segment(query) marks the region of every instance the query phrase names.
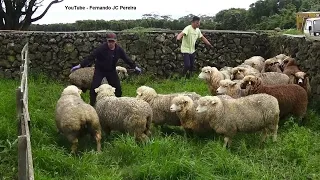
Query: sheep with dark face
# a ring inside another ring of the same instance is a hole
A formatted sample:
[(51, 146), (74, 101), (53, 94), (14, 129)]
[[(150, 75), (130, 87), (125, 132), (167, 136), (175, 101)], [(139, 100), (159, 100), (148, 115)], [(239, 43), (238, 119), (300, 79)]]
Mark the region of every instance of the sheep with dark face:
[(295, 72), (299, 72), (301, 71), (295, 59), (293, 58), (288, 58), (284, 60), (283, 61), (282, 67), (283, 69), (283, 73), (287, 75), (291, 78), (293, 78), (293, 75), (291, 75), (297, 73)]
[(261, 78), (255, 76), (249, 75), (244, 78), (242, 83), (241, 83), (240, 87), (247, 90), (248, 95), (253, 94), (265, 93), (276, 97), (279, 103), (280, 113), (280, 121), (285, 120), (285, 117), (289, 115), (293, 115), (297, 117), (300, 122), (304, 123), (307, 109), (308, 102), (308, 98), (307, 93), (301, 86), (294, 84), (289, 84), (267, 85), (263, 85)]
[(297, 72), (293, 74), (292, 75), (290, 81), (292, 83), (297, 84), (304, 88), (308, 94), (309, 98), (311, 94), (311, 88), (309, 80), (309, 75), (307, 73), (300, 71), (301, 72)]

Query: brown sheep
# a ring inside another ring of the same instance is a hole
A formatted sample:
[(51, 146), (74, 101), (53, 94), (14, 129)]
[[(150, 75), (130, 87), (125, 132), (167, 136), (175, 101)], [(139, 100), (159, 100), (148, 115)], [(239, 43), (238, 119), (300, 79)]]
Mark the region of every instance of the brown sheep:
[(293, 75), (292, 74), (296, 73), (297, 72), (298, 72), (302, 71), (300, 70), (298, 65), (295, 59), (293, 58), (288, 58), (284, 60), (282, 66), (283, 69), (283, 73), (289, 76), (289, 77)]
[(305, 118), (307, 109), (308, 102), (308, 98), (307, 93), (301, 86), (295, 84), (273, 85), (266, 85), (262, 84), (261, 78), (255, 76), (249, 75), (244, 78), (242, 83), (241, 83), (240, 87), (247, 90), (248, 95), (253, 94), (264, 93), (269, 94), (277, 98), (279, 103), (280, 113), (280, 119), (283, 121), (284, 118), (290, 114), (296, 116), (300, 122), (304, 123)]
[(311, 87), (309, 81), (309, 75), (307, 73), (300, 71), (301, 72), (297, 72), (293, 74), (292, 75), (292, 79), (290, 80), (293, 84), (297, 84), (304, 88), (308, 94), (309, 97), (311, 94)]

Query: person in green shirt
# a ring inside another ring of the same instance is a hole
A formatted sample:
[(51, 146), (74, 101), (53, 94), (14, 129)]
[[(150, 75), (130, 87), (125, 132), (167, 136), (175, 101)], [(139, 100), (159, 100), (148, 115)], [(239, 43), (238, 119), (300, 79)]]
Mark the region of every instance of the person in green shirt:
[(192, 20), (191, 25), (186, 26), (181, 33), (178, 34), (177, 39), (177, 40), (181, 40), (182, 37), (181, 52), (183, 56), (184, 64), (183, 75), (189, 78), (194, 70), (195, 54), (195, 44), (197, 40), (197, 39), (201, 39), (204, 43), (211, 47), (213, 47), (208, 40), (204, 37), (199, 28), (200, 26), (200, 19), (198, 16), (194, 16)]

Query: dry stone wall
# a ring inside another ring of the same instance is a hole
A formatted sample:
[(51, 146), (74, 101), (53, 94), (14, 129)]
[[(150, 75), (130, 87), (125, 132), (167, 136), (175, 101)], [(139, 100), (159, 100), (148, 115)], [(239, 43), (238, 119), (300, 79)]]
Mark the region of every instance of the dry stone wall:
[[(72, 66), (77, 64), (84, 58), (105, 39), (105, 32), (51, 33), (31, 32), (33, 33), (0, 33), (0, 44), (2, 48), (0, 50), (0, 77), (17, 78), (20, 62), (20, 52), (27, 40), (29, 41), (30, 62), (31, 61), (30, 67), (32, 72), (43, 72), (47, 74), (64, 80), (68, 75)], [(155, 74), (159, 76), (167, 77), (180, 72), (183, 67), (183, 60), (180, 51), (181, 41), (177, 42), (175, 37), (180, 32), (176, 31), (170, 32), (148, 32), (138, 33), (116, 32), (120, 46), (124, 48), (128, 55), (142, 68), (144, 72)], [(267, 36), (254, 33), (242, 32), (202, 32), (215, 48), (210, 48), (200, 41), (198, 43), (196, 55), (196, 69), (207, 65), (221, 67), (226, 65), (233, 66), (240, 63), (242, 60), (254, 55), (259, 55), (266, 56), (265, 52), (267, 39)], [(118, 65), (129, 67), (120, 60)]]
[[(48, 32), (0, 32), (0, 78), (13, 78), (18, 79), (19, 67), (21, 63), (21, 51), (26, 42), (29, 41), (29, 56), (31, 61), (30, 68), (31, 73), (42, 72), (56, 78), (64, 80), (68, 77), (71, 67), (76, 65), (92, 51), (96, 47), (105, 40), (106, 32), (68, 32), (64, 33)], [(265, 34), (252, 32), (224, 31), (201, 31), (213, 45), (212, 49), (200, 41), (197, 43), (196, 60), (196, 69), (199, 71), (201, 67), (209, 65), (220, 68), (224, 66), (235, 66), (251, 56), (258, 55), (268, 58), (276, 55), (282, 53), (296, 57), (302, 69), (310, 74), (313, 95), (320, 100), (320, 74), (319, 70), (320, 66), (320, 42), (312, 42), (303, 38), (284, 36), (269, 36)], [(183, 60), (180, 51), (181, 41), (176, 41), (176, 37), (179, 31), (157, 31), (155, 32), (116, 32), (120, 46), (124, 48), (128, 55), (133, 60), (143, 69), (144, 73), (156, 75), (158, 77), (168, 77), (180, 73), (183, 67)], [(118, 64), (127, 67), (121, 59)]]

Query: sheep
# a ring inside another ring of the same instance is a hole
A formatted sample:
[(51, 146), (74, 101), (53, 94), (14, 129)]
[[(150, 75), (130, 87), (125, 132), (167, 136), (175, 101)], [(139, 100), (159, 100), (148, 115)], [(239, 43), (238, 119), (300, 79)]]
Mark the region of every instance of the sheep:
[(280, 64), (276, 58), (271, 58), (266, 60), (265, 60), (264, 64), (264, 68), (262, 69), (261, 73), (268, 72), (275, 72), (282, 73), (282, 71), (280, 67)]
[(120, 79), (120, 80), (124, 80), (125, 79), (129, 76), (126, 68), (121, 66), (116, 66), (116, 70)]
[(296, 61), (294, 58), (288, 58), (284, 60), (282, 65), (283, 71), (283, 73), (289, 76), (290, 78), (290, 75), (292, 79), (293, 78), (292, 75), (293, 74), (297, 72), (303, 71), (301, 70), (300, 70)]
[(300, 71), (298, 72), (297, 72), (293, 74), (292, 75), (292, 79), (289, 81), (295, 84), (297, 84), (304, 88), (308, 94), (309, 98), (311, 94), (311, 87), (309, 81), (309, 77), (308, 73), (307, 73)]
[(292, 114), (298, 118), (299, 122), (304, 123), (307, 109), (308, 101), (307, 93), (301, 86), (294, 84), (289, 84), (267, 85), (263, 85), (261, 78), (251, 75), (247, 75), (249, 76), (244, 77), (243, 81), (240, 86), (243, 89), (247, 90), (248, 95), (252, 94), (265, 93), (276, 97), (279, 103), (280, 111), (280, 120), (282, 123), (287, 115)]
[(137, 88), (136, 93), (136, 98), (143, 100), (150, 104), (152, 108), (153, 114), (153, 119), (152, 121), (154, 125), (159, 126), (157, 125), (163, 126), (161, 125), (181, 126), (180, 120), (179, 120), (178, 116), (170, 111), (171, 100), (176, 96), (180, 94), (184, 94), (189, 96), (190, 97), (194, 100), (198, 100), (201, 96), (198, 94), (194, 92), (184, 92), (169, 94), (159, 94), (152, 88), (148, 86), (141, 86)]
[(58, 131), (64, 135), (65, 135), (68, 140), (72, 143), (71, 150), (72, 154), (76, 152), (78, 144), (78, 138), (87, 133), (89, 133), (95, 138), (97, 145), (97, 151), (100, 152), (101, 150), (101, 128), (99, 120), (97, 113), (93, 107), (82, 100), (80, 94), (81, 96), (82, 91), (73, 85), (69, 85), (63, 90), (59, 99), (57, 102), (55, 112), (55, 120)]
[[(95, 67), (83, 67), (72, 72), (69, 76), (69, 82), (71, 85), (75, 85), (82, 90), (83, 94), (84, 93), (91, 88), (91, 85), (94, 73)], [(117, 65), (116, 70), (121, 81), (128, 77), (128, 74), (126, 68), (119, 66), (118, 67)], [(105, 78), (103, 78), (101, 82), (101, 84), (108, 84), (107, 79)]]
[(283, 63), (283, 59), (284, 60), (288, 58), (291, 58), (291, 56), (288, 56), (284, 54), (278, 54), (278, 55), (274, 57), (281, 65)]
[(197, 105), (197, 101), (198, 100), (194, 101), (188, 96), (184, 95), (179, 95), (175, 97), (171, 100), (170, 112), (176, 113), (180, 120), (182, 126), (185, 130), (186, 132), (205, 133), (206, 133), (212, 130), (211, 129), (209, 123), (203, 119), (205, 117), (200, 114), (195, 111), (198, 104)]
[(226, 79), (230, 79), (227, 77), (223, 75), (225, 74), (222, 73), (215, 67), (206, 66), (201, 69), (201, 73), (199, 74), (198, 78), (204, 80), (206, 82), (211, 95), (215, 95), (216, 93), (216, 91), (219, 86), (220, 79), (221, 80)]
[(263, 73), (257, 74), (254, 76), (259, 77), (262, 79), (262, 83), (266, 85), (284, 84), (289, 84), (289, 80), (290, 80), (289, 76), (286, 75), (286, 74), (275, 72), (267, 72)]
[(245, 60), (242, 64), (251, 66), (252, 67), (256, 69), (260, 72), (261, 72), (264, 66), (264, 63), (265, 59), (263, 57), (259, 56), (254, 56), (250, 58)]
[(243, 97), (237, 99), (231, 98), (220, 98), (217, 96), (207, 96), (201, 97), (198, 101), (198, 106), (196, 109), (197, 113), (206, 115), (205, 119), (209, 122), (211, 128), (214, 129), (217, 134), (224, 134), (224, 148), (231, 146), (232, 138), (239, 132), (248, 132), (246, 133), (254, 132), (262, 130), (263, 134), (261, 142), (264, 142), (267, 136), (268, 129), (273, 135), (273, 142), (277, 141), (277, 135), (280, 111), (278, 102), (276, 98), (270, 95), (262, 93), (264, 94), (256, 94)]
[(84, 67), (79, 69), (78, 69), (72, 72), (69, 76), (69, 83), (76, 86), (80, 89), (81, 89), (83, 93), (90, 89), (92, 80), (93, 79), (94, 71), (95, 68), (93, 67)]
[(226, 66), (218, 70), (223, 74), (224, 78), (225, 79), (230, 79), (231, 77), (231, 73), (232, 67), (230, 67)]
[(240, 65), (238, 66), (233, 68), (232, 71), (231, 76), (232, 76), (231, 80), (239, 80), (243, 79), (244, 76), (248, 75), (252, 75), (260, 73), (260, 71), (250, 66), (246, 65)]
[(150, 128), (153, 114), (150, 105), (146, 102), (133, 97), (115, 97), (115, 88), (107, 84), (103, 84), (94, 89), (97, 94), (97, 101), (95, 107), (100, 120), (101, 127), (105, 131), (106, 135), (110, 135), (111, 131), (118, 131), (122, 133), (129, 133), (129, 135), (134, 136), (136, 141), (141, 142), (145, 142), (150, 138), (151, 134)]
[(245, 96), (246, 96), (246, 91), (240, 88), (241, 80), (235, 80), (225, 79), (220, 81), (220, 85), (216, 92), (217, 95), (227, 95), (233, 98), (239, 98)]

